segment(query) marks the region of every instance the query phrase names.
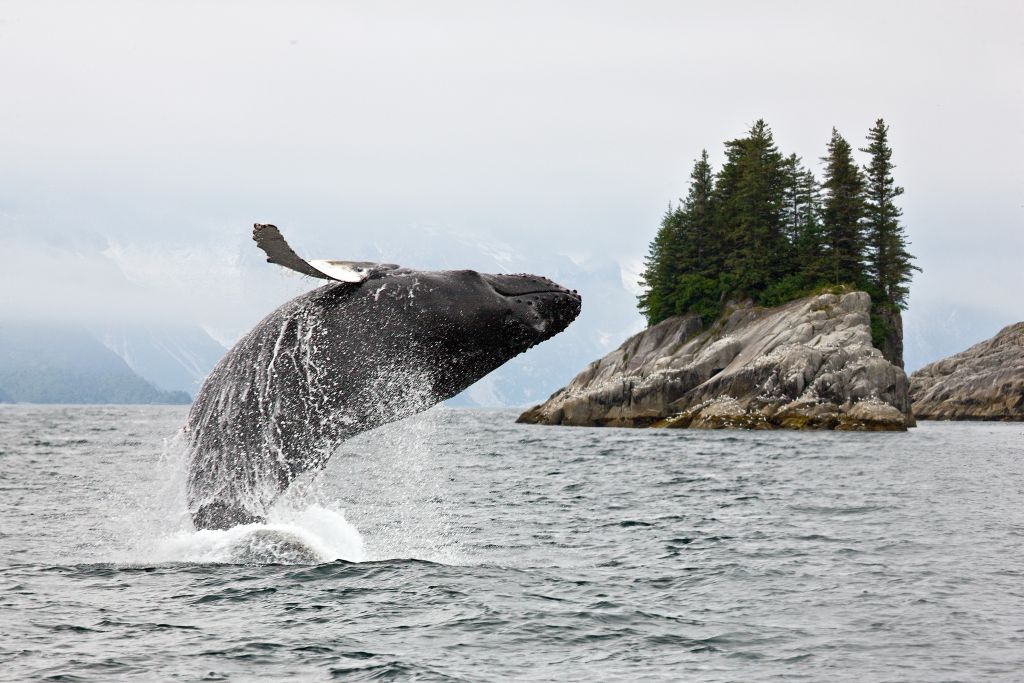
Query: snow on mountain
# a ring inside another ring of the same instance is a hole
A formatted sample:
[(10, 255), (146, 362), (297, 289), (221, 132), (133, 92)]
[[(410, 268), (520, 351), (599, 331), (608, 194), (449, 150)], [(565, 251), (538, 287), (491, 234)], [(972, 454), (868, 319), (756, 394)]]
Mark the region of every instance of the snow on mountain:
[(118, 355), (136, 373), (161, 389), (183, 391), (194, 397), (206, 376), (223, 355), (227, 351), (200, 327), (184, 325), (120, 325), (93, 330), (93, 334), (109, 349)]

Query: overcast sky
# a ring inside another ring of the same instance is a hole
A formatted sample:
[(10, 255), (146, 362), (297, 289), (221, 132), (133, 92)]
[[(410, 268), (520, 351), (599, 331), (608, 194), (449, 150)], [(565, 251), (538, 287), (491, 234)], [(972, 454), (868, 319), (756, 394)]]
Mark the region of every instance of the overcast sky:
[[(0, 243), (7, 261), (0, 270), (0, 313), (29, 308), (74, 312), (88, 299), (140, 314), (148, 306), (205, 322), (231, 311), (210, 301), (238, 298), (238, 251), (254, 221), (274, 221), (331, 258), (377, 258), (365, 246), (400, 231), (415, 251), (419, 225), (499, 240), (521, 253), (558, 252), (584, 259), (637, 263), (654, 233), (667, 203), (685, 193), (688, 171), (703, 146), (718, 163), (724, 140), (742, 135), (756, 118), (766, 118), (782, 151), (801, 155), (816, 171), (833, 125), (856, 147), (879, 116), (888, 122), (912, 250), (925, 272), (913, 284), (911, 302), (981, 302), (1013, 321), (1024, 319), (1024, 77), (1024, 4), (1020, 2), (618, 2), (461, 2), (15, 2), (0, 0)], [(172, 296), (147, 299), (161, 281)]]

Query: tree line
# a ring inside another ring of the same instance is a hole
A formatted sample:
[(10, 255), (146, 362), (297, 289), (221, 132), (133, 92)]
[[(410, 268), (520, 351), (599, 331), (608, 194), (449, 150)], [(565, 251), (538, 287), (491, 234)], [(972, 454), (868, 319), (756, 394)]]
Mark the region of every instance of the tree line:
[(879, 118), (867, 134), (867, 166), (856, 165), (850, 145), (834, 127), (823, 161), (823, 177), (820, 182), (795, 153), (784, 157), (774, 142), (771, 130), (762, 119), (754, 123), (745, 137), (725, 142), (725, 161), (716, 174), (704, 149), (692, 168), (688, 193), (674, 208), (671, 204), (650, 247), (643, 275), (645, 291), (639, 298), (639, 308), (651, 325), (674, 315), (697, 313), (708, 323), (719, 315), (727, 301), (748, 297), (760, 305), (775, 306), (830, 286), (848, 285), (870, 293), (875, 308), (905, 309), (912, 273), (916, 270), (895, 200), (904, 192), (894, 181), (887, 125)]

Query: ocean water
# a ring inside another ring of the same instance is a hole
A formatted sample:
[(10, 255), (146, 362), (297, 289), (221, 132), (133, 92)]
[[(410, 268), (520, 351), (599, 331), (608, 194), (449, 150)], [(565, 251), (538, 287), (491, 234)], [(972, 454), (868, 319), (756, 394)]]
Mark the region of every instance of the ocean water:
[(924, 424), (906, 434), (872, 434), (588, 429), (515, 425), (515, 412), (438, 409), (347, 442), (319, 477), (301, 483), (265, 525), (195, 533), (184, 516), (181, 462), (173, 435), (186, 416), (183, 407), (0, 407), (0, 680), (452, 680), (931, 681), (1024, 680), (1024, 424)]

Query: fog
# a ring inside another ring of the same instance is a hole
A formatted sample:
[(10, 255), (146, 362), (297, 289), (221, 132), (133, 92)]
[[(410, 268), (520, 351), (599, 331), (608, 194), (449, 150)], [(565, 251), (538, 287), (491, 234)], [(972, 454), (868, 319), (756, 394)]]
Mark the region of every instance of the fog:
[(914, 280), (910, 304), (982, 307), (1007, 323), (1024, 319), (1024, 275), (1018, 263), (1024, 251), (1024, 97), (1022, 87), (1024, 9), (1019, 2), (957, 3), (874, 3), (556, 3), (73, 3), (0, 1), (0, 287), (0, 316), (176, 318), (236, 336), (275, 303), (309, 284), (266, 269), (247, 241), (253, 221), (275, 222), (313, 257), (405, 259), (407, 265), (437, 268), (448, 234), (473, 235), (484, 245), (503, 244), (521, 254), (567, 254), (576, 262), (613, 261), (634, 272), (668, 203), (685, 193), (689, 167), (705, 146), (719, 164), (722, 141), (742, 135), (756, 118), (766, 118), (782, 151), (799, 153), (817, 172), (833, 124), (857, 147), (880, 115), (889, 123), (906, 228), (923, 273)]

